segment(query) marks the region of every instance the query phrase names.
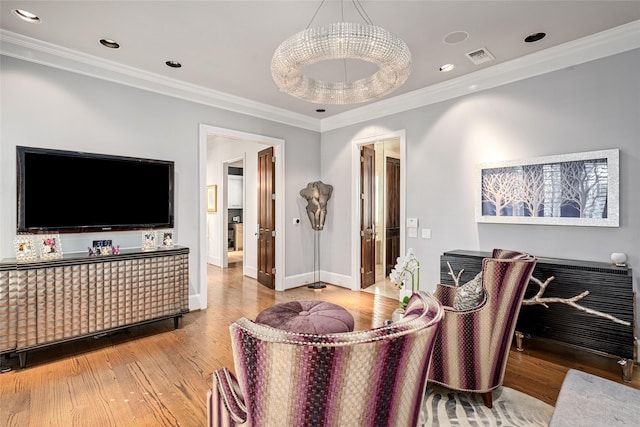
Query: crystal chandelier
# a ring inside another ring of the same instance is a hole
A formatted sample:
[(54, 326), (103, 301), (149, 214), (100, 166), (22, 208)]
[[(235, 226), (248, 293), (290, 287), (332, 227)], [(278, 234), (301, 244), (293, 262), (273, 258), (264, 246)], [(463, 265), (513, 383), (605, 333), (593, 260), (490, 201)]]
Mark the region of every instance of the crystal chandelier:
[[(334, 23), (323, 27), (309, 28), (296, 34), (283, 42), (276, 50), (272, 58), (271, 69), (273, 79), (281, 90), (295, 97), (315, 103), (324, 104), (352, 104), (364, 102), (390, 93), (403, 84), (409, 76), (411, 67), (411, 52), (403, 40), (381, 27), (375, 26), (369, 21), (365, 24), (344, 22)], [(315, 79), (301, 73), (303, 67), (322, 61), (336, 59), (354, 59), (370, 62), (378, 66), (378, 71), (368, 77), (351, 82), (347, 81), (331, 82)]]

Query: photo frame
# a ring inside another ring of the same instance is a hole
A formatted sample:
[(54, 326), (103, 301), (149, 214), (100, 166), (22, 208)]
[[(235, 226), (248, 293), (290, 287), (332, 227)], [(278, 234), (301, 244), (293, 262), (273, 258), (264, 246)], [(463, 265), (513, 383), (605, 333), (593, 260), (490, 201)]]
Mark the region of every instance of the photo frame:
[(59, 234), (48, 234), (44, 235), (38, 235), (37, 237), (38, 245), (40, 249), (40, 257), (43, 259), (57, 259), (62, 258), (63, 255), (61, 242)]
[(170, 248), (174, 246), (175, 244), (176, 237), (174, 229), (168, 229), (166, 230), (162, 230), (159, 232), (159, 236), (158, 243), (159, 241), (159, 246), (163, 248)]
[(619, 227), (619, 149), (597, 151), (542, 157), (525, 160), (507, 161), (479, 164), (476, 173), (476, 199), (475, 206), (476, 222), (485, 223)]
[(157, 247), (157, 232), (154, 230), (144, 230), (141, 234), (141, 246), (142, 250), (155, 250)]
[(207, 194), (206, 192), (207, 200), (207, 212), (217, 212), (217, 185), (211, 185), (207, 186)]
[(37, 259), (37, 254), (34, 237), (30, 235), (19, 235), (14, 238), (15, 257), (17, 262), (26, 262), (33, 261)]

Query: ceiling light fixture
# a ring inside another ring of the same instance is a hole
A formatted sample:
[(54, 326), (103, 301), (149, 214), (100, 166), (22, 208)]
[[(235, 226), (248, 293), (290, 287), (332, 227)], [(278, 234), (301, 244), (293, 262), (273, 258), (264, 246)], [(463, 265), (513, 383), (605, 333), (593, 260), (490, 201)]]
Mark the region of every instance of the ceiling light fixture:
[[(364, 102), (391, 93), (405, 82), (411, 72), (411, 52), (403, 40), (381, 27), (374, 26), (358, 0), (352, 0), (355, 8), (366, 24), (339, 22), (316, 28), (309, 28), (320, 8), (324, 4), (323, 0), (306, 29), (285, 40), (276, 50), (272, 58), (271, 69), (273, 79), (280, 90), (293, 96), (313, 103), (332, 104), (351, 104)], [(343, 58), (346, 67), (346, 59), (367, 61), (380, 67), (373, 75), (351, 82), (345, 77), (344, 81), (332, 82), (315, 79), (302, 73), (303, 67), (318, 62)]]
[(100, 39), (100, 43), (104, 46), (108, 48), (114, 49), (118, 49), (120, 46), (116, 41), (109, 39)]
[(28, 22), (33, 23), (40, 23), (41, 19), (36, 15), (28, 11), (20, 9), (14, 9), (12, 12), (18, 17)]
[(538, 32), (540, 33), (535, 33), (528, 36), (523, 40), (527, 43), (531, 43), (536, 42), (542, 39), (546, 36), (546, 33), (542, 32)]
[(451, 63), (443, 65), (439, 68), (440, 73), (441, 72), (447, 72), (451, 71), (456, 68), (455, 64), (449, 64)]

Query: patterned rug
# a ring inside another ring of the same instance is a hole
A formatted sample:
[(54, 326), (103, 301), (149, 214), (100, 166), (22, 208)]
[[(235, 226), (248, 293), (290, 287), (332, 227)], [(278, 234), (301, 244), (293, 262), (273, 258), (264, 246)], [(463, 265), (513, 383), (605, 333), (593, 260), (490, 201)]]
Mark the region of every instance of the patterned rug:
[(501, 387), (493, 392), (493, 406), (490, 410), (483, 403), (480, 395), (467, 393), (455, 392), (442, 387), (429, 385), (423, 404), (424, 427), (448, 426), (455, 427), (465, 427), (469, 426), (480, 427), (500, 427), (504, 426), (515, 427), (533, 427), (538, 426), (547, 427), (552, 413), (553, 407), (535, 398), (510, 388)]

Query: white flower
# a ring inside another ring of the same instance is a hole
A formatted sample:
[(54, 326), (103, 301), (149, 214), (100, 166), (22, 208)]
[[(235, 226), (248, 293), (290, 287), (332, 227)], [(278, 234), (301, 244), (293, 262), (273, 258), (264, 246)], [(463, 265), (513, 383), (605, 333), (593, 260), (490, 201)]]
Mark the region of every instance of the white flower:
[(412, 248), (408, 248), (406, 256), (402, 257), (398, 257), (396, 263), (389, 276), (390, 281), (395, 284), (398, 288), (402, 288), (405, 280), (411, 278), (412, 286), (412, 291), (415, 291), (414, 287), (415, 285), (415, 275), (417, 272), (418, 278), (418, 290), (419, 288), (419, 262), (415, 256)]

